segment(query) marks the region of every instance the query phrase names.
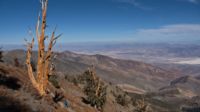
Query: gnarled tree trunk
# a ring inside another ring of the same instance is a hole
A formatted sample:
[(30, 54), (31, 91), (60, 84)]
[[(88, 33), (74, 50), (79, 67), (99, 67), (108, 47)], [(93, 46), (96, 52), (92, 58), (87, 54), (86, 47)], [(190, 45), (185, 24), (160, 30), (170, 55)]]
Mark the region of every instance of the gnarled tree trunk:
[(28, 70), (28, 74), (31, 81), (33, 85), (38, 91), (41, 96), (45, 95), (45, 91), (47, 87), (48, 81), (48, 76), (51, 71), (50, 70), (50, 59), (52, 55), (52, 48), (55, 44), (56, 43), (56, 39), (60, 37), (62, 35), (55, 37), (55, 29), (53, 32), (48, 46), (48, 50), (46, 52), (45, 49), (45, 40), (47, 37), (46, 35), (45, 37), (46, 21), (46, 16), (47, 10), (48, 0), (41, 0), (42, 8), (42, 21), (40, 24), (40, 16), (39, 14), (38, 19), (36, 27), (36, 34), (38, 41), (38, 56), (37, 69), (36, 76), (34, 76), (33, 69), (31, 64), (31, 60), (32, 50), (34, 43), (34, 38), (33, 36), (32, 42), (27, 44), (27, 55), (26, 62)]

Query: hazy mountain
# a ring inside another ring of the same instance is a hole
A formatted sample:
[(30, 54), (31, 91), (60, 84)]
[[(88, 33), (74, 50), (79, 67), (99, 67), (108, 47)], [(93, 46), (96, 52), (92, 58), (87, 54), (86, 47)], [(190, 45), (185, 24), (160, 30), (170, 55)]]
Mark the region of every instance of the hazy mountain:
[[(141, 62), (129, 60), (114, 59), (114, 58), (109, 57), (101, 55), (90, 55), (78, 54), (66, 51), (60, 53), (56, 53), (56, 57), (54, 61), (57, 71), (59, 71), (67, 75), (74, 75), (82, 73), (87, 69), (93, 65), (96, 69), (97, 73), (98, 74), (104, 79), (110, 82), (117, 84), (128, 84), (133, 85), (136, 87), (144, 89), (144, 90), (153, 91), (168, 84), (171, 80), (179, 76), (181, 74), (172, 71), (168, 71), (152, 65)], [(14, 50), (5, 53), (4, 59), (6, 62), (13, 63), (14, 58), (19, 58), (17, 59), (21, 62), (20, 63), (24, 64), (25, 60), (25, 51), (21, 50)], [(36, 55), (34, 52), (34, 60)]]
[(173, 94), (176, 95), (181, 95), (182, 97), (186, 97), (190, 98), (195, 96), (199, 96), (200, 94), (200, 90), (199, 83), (200, 85), (200, 80), (195, 77), (191, 76), (182, 76), (184, 77), (180, 77), (172, 81), (171, 81), (170, 85), (159, 90), (162, 91), (171, 90), (175, 90), (175, 89), (177, 90), (177, 94)]
[[(142, 62), (130, 60), (125, 60), (113, 58), (106, 56), (97, 54), (93, 55), (79, 54), (67, 51), (63, 52), (55, 53), (53, 61), (55, 65), (56, 69), (56, 74), (58, 75), (60, 82), (64, 88), (68, 85), (66, 89), (69, 96), (67, 97), (71, 102), (75, 102), (69, 97), (75, 97), (74, 94), (78, 95), (74, 105), (77, 109), (81, 109), (76, 105), (80, 104), (83, 106), (80, 108), (88, 109), (93, 112), (92, 108), (88, 107), (84, 104), (82, 104), (80, 99), (83, 94), (76, 86), (65, 81), (63, 81), (65, 76), (75, 76), (81, 74), (90, 67), (94, 66), (96, 70), (98, 76), (108, 83), (110, 82), (125, 91), (129, 93), (130, 97), (137, 99), (143, 97), (144, 97), (146, 102), (150, 105), (155, 112), (166, 111), (166, 112), (179, 111), (183, 107), (187, 109), (193, 103), (198, 102), (193, 98), (199, 96), (200, 91), (199, 86), (200, 82), (198, 76), (182, 76), (182, 72), (178, 70), (169, 67), (165, 69), (155, 66)], [(20, 80), (20, 85), (23, 85), (23, 83), (28, 83), (28, 77), (23, 77), (26, 73), (25, 61), (26, 55), (24, 50), (14, 50), (10, 51), (5, 51), (3, 61), (4, 59), (4, 65), (0, 64), (0, 70), (9, 71), (8, 73), (12, 76), (17, 76)], [(106, 105), (110, 108), (107, 108), (109, 112), (111, 108), (114, 109), (112, 102), (116, 102), (113, 95), (109, 94), (109, 101)], [(25, 98), (29, 104), (31, 99), (24, 97), (25, 94), (28, 95), (31, 93), (27, 93), (22, 91), (19, 93), (21, 98)], [(115, 107), (116, 106), (122, 111), (128, 111), (132, 109), (132, 107), (125, 108), (120, 106), (116, 103)], [(20, 64), (20, 68), (13, 67), (16, 57)], [(37, 52), (33, 52), (33, 62), (36, 62), (36, 58)], [(42, 104), (48, 106), (53, 106), (46, 102), (42, 102)], [(110, 87), (110, 92), (115, 91), (114, 87)], [(12, 95), (7, 91), (5, 92), (9, 95)], [(31, 101), (31, 103), (35, 103)]]

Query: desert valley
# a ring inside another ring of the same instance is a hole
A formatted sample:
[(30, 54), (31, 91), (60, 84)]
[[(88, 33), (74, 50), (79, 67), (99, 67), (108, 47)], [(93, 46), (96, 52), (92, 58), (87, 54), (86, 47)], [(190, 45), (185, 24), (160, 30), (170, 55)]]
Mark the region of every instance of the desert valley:
[[(200, 33), (200, 26), (198, 22), (195, 18), (199, 19), (199, 0), (171, 0), (163, 2), (154, 0), (147, 1), (131, 0), (99, 0), (93, 1), (87, 0), (84, 2), (79, 0), (71, 1), (73, 0), (55, 2), (55, 0), (30, 0), (30, 3), (24, 0), (17, 2), (2, 0), (0, 3), (0, 14), (5, 15), (0, 22), (7, 30), (0, 31), (0, 70), (0, 112), (200, 112), (200, 46), (199, 41)], [(28, 33), (29, 37), (23, 42), (22, 37), (24, 27), (30, 22), (36, 19), (35, 30), (29, 28)], [(52, 31), (50, 24), (58, 22), (61, 28), (55, 27)], [(9, 22), (10, 15), (5, 12), (11, 12), (15, 18)], [(31, 15), (37, 13), (34, 11), (39, 11), (39, 14), (33, 19)], [(154, 12), (159, 14), (157, 21), (154, 21), (155, 17)], [(188, 12), (186, 16), (181, 14), (183, 9)], [(56, 35), (60, 28), (63, 34)], [(11, 10), (6, 6), (11, 3)], [(16, 14), (23, 16), (25, 18), (19, 18)], [(33, 3), (37, 7), (30, 8)], [(177, 17), (185, 17), (184, 21)], [(23, 3), (23, 8), (18, 7)], [(183, 8), (183, 6), (188, 6), (188, 8)], [(0, 26), (0, 30), (5, 28)], [(132, 19), (137, 21), (133, 23)], [(173, 25), (167, 25), (174, 22)], [(8, 30), (9, 24), (11, 28)], [(172, 10), (177, 13), (171, 12)]]

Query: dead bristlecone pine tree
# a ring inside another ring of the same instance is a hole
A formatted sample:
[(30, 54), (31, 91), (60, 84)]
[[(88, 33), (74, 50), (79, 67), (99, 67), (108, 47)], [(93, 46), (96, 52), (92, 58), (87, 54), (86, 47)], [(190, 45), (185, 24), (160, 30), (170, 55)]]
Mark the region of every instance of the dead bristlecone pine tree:
[[(48, 43), (48, 48), (46, 51), (45, 46), (45, 41), (47, 38), (47, 36), (45, 34), (46, 24), (46, 20), (47, 8), (48, 0), (41, 0), (42, 10), (42, 15), (40, 19), (40, 15), (39, 13), (38, 20), (36, 26), (36, 35), (38, 42), (38, 52), (37, 69), (36, 74), (34, 71), (33, 73), (33, 68), (31, 63), (32, 49), (34, 45), (34, 37), (32, 33), (33, 32), (29, 32), (32, 37), (32, 39), (31, 43), (28, 43), (27, 41), (27, 52), (26, 63), (29, 77), (33, 86), (38, 92), (41, 96), (44, 96), (46, 94), (45, 90), (46, 92), (48, 81), (48, 75), (51, 73), (50, 66), (52, 54), (52, 47), (55, 45), (56, 41), (61, 35), (55, 36), (55, 29), (52, 33), (49, 44)], [(37, 75), (34, 75), (35, 74)]]

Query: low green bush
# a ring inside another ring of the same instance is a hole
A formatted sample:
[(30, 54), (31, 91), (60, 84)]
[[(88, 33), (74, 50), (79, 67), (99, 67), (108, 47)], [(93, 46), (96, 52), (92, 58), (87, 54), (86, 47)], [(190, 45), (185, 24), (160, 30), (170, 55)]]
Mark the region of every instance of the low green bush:
[(57, 80), (57, 77), (54, 75), (50, 76), (49, 75), (49, 80), (55, 88), (60, 88), (60, 86)]
[(104, 104), (105, 104), (106, 100), (106, 92), (107, 86), (103, 83), (105, 82), (100, 81), (100, 80), (96, 75), (94, 71), (87, 70), (83, 75), (83, 77), (81, 79), (82, 82), (84, 82), (84, 93), (88, 96), (83, 100), (87, 103), (94, 107), (95, 107), (100, 110), (102, 109)]

